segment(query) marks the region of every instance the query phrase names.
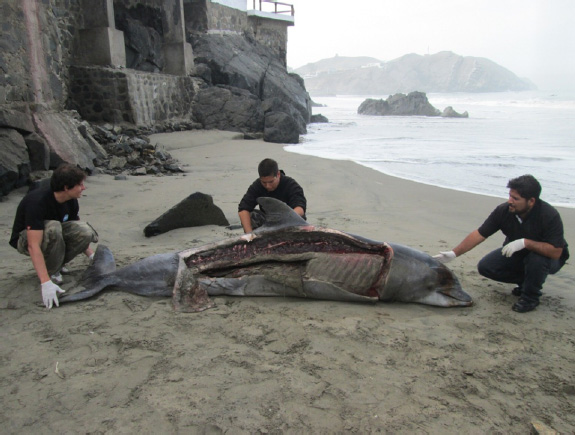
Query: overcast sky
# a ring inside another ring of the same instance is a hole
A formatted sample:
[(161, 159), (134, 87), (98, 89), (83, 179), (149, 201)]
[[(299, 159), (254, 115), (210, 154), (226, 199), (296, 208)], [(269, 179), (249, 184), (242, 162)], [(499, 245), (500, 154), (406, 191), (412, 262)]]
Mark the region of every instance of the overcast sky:
[(575, 0), (346, 0), (282, 0), (295, 6), (295, 26), (288, 29), (288, 66), (295, 68), (333, 56), (368, 56), (387, 61), (409, 53), (432, 54), (442, 51), (450, 51), (463, 56), (485, 57), (507, 68), (519, 76), (529, 78), (542, 90), (575, 89)]

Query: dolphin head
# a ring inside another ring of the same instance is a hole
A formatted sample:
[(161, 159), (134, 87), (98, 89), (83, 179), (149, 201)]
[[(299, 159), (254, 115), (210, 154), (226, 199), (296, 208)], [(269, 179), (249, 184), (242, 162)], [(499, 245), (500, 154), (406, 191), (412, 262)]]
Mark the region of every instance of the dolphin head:
[(401, 245), (390, 243), (394, 253), (390, 274), (383, 292), (384, 298), (407, 302), (413, 302), (444, 307), (452, 307), (471, 306), (473, 302), (472, 298), (463, 290), (458, 279), (449, 268), (426, 253)]

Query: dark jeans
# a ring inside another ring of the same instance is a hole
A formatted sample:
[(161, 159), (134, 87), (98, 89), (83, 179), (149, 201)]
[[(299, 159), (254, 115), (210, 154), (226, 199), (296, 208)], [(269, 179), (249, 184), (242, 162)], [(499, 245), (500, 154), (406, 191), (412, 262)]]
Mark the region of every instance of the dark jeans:
[(514, 254), (510, 257), (503, 256), (501, 249), (496, 249), (482, 258), (478, 264), (478, 272), (483, 276), (499, 282), (510, 283), (514, 283), (522, 287), (522, 297), (531, 301), (538, 301), (542, 294), (541, 290), (546, 279), (549, 274), (554, 274), (562, 268), (564, 262), (559, 259), (552, 259), (527, 250), (523, 250)]

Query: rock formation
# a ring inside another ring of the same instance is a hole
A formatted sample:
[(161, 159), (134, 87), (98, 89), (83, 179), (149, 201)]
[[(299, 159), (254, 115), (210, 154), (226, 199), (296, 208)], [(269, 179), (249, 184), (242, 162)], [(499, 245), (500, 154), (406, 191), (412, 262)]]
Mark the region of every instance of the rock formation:
[[(263, 130), (265, 141), (284, 143), (298, 143), (300, 134), (307, 133), (306, 126), (310, 122), (311, 111), (311, 99), (306, 90), (302, 79), (295, 74), (289, 74), (281, 61), (271, 50), (248, 37), (234, 34), (201, 34), (192, 36), (192, 45), (194, 50), (196, 66), (203, 65), (200, 77), (209, 78), (209, 82), (216, 89), (208, 88), (199, 91), (195, 99), (193, 109), (194, 120), (200, 123), (205, 128), (214, 128), (251, 133)], [(283, 122), (277, 121), (284, 118)]]
[(462, 113), (459, 113), (454, 110), (452, 106), (449, 106), (445, 108), (441, 114), (442, 117), (457, 118), (468, 118), (469, 116), (468, 112), (466, 111)]
[(367, 99), (362, 102), (358, 109), (358, 113), (362, 115), (389, 116), (431, 116), (454, 117), (468, 117), (467, 111), (460, 115), (450, 106), (441, 112), (430, 104), (425, 93), (414, 91), (407, 95), (399, 93), (391, 96), (386, 100), (380, 99)]

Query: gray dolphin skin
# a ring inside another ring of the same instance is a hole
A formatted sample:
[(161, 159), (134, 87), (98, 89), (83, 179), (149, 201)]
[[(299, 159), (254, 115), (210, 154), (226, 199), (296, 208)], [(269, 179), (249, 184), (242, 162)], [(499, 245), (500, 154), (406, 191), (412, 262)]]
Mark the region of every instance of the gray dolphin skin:
[(175, 253), (154, 255), (120, 269), (116, 269), (112, 253), (104, 245), (99, 245), (94, 260), (83, 276), (81, 282), (82, 290), (59, 298), (61, 303), (76, 301), (92, 297), (107, 288), (116, 288), (142, 296), (171, 297), (174, 309), (180, 312), (199, 312), (214, 306), (209, 296), (223, 295), (238, 296), (275, 296), (358, 302), (394, 301), (411, 302), (444, 307), (464, 307), (473, 305), (472, 298), (463, 291), (457, 277), (444, 265), (425, 253), (402, 245), (375, 241), (340, 231), (311, 226), (283, 202), (270, 198), (259, 198), (258, 202), (268, 216), (265, 225), (251, 233)]

